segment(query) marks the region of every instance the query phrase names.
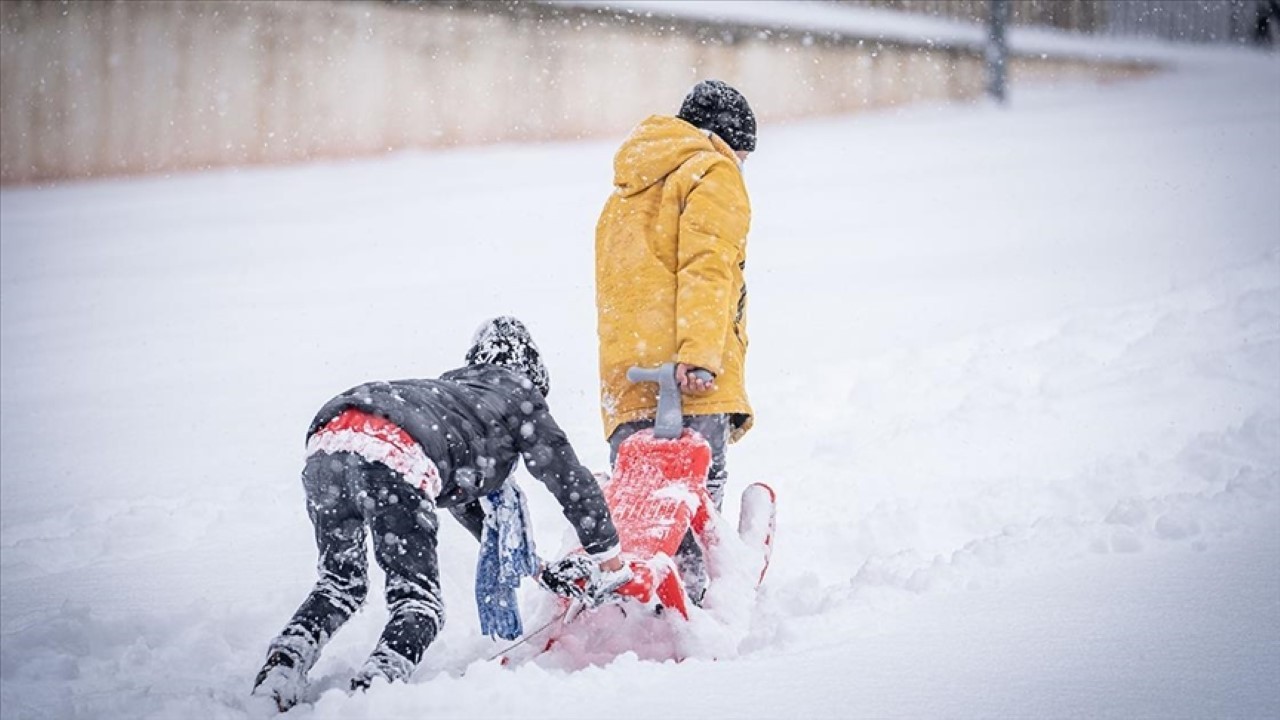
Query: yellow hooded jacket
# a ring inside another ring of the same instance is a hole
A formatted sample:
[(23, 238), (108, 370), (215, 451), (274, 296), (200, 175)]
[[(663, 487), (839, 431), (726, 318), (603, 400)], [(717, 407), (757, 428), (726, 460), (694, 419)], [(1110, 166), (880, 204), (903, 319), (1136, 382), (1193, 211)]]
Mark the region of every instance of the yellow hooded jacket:
[(656, 409), (656, 386), (631, 384), (624, 375), (631, 366), (653, 367), (666, 362), (680, 362), (710, 370), (716, 377), (716, 389), (703, 396), (682, 396), (684, 415), (730, 414), (732, 440), (738, 440), (752, 425), (752, 414), (745, 390), (746, 318), (745, 256), (751, 209), (738, 159), (731, 148), (717, 136), (671, 116), (651, 116), (636, 127), (614, 157), (615, 188), (598, 221), (596, 236), (596, 277), (602, 413), (606, 438), (622, 423), (654, 417)]

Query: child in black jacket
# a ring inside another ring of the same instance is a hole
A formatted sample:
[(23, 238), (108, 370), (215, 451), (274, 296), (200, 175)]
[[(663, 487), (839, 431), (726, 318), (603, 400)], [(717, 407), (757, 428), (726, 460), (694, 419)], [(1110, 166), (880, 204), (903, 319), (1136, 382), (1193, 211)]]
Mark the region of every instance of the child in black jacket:
[[(407, 680), (445, 620), (437, 564), (437, 508), (446, 508), (483, 543), (509, 549), (528, 537), (522, 498), (509, 478), (520, 456), (531, 473), (553, 493), (576, 532), (586, 554), (599, 564), (585, 591), (599, 599), (630, 580), (630, 568), (621, 560), (618, 536), (601, 491), (591, 472), (581, 465), (565, 435), (548, 411), (549, 377), (526, 327), (514, 318), (500, 317), (483, 324), (466, 356), (467, 365), (435, 379), (367, 383), (342, 393), (320, 408), (307, 433), (307, 459), (302, 478), (319, 551), (319, 581), (270, 647), (267, 661), (257, 677), (253, 694), (273, 697), (282, 711), (297, 702), (305, 677), (327, 640), (361, 606), (368, 592), (365, 529), (371, 531), (375, 557), (387, 575), (386, 594), (390, 617), (376, 648), (352, 682), (353, 688), (367, 688), (374, 679)], [(518, 634), (519, 618), (484, 629), (486, 598), (500, 614), (514, 604), (513, 586), (508, 582), (508, 597), (497, 603), (502, 588), (477, 593), (483, 629), (508, 638)], [(532, 574), (539, 569), (526, 565), (519, 574)]]

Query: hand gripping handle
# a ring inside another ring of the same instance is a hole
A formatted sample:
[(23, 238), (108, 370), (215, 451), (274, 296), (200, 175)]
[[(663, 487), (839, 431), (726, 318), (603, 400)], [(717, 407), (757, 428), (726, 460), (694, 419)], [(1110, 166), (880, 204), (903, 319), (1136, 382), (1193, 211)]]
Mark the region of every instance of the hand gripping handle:
[[(668, 362), (656, 368), (631, 367), (627, 373), (627, 379), (632, 382), (657, 382), (659, 387), (657, 409), (654, 427), (654, 436), (663, 439), (675, 439), (680, 437), (683, 429), (683, 419), (680, 389), (676, 382), (675, 373), (675, 363)], [(710, 381), (715, 378), (707, 371), (700, 369), (692, 372), (705, 381)]]

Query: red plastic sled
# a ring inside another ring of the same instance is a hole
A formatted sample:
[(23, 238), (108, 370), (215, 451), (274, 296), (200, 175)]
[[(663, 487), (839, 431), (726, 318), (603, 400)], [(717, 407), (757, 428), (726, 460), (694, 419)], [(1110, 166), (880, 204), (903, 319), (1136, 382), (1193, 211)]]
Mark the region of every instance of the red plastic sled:
[(688, 618), (687, 597), (673, 558), (686, 533), (692, 529), (705, 549), (710, 544), (703, 535), (712, 506), (705, 484), (711, 460), (711, 447), (698, 433), (685, 428), (679, 438), (670, 440), (656, 438), (652, 430), (640, 431), (623, 442), (619, 449), (615, 474), (604, 490), (621, 542), (629, 558), (635, 578), (618, 593), (656, 609), (673, 609)]
[[(671, 365), (654, 371), (635, 371), (634, 381), (657, 381), (661, 384), (656, 428), (637, 432), (620, 445), (612, 477), (602, 488), (623, 548), (623, 559), (630, 564), (634, 579), (617, 591), (626, 601), (611, 608), (601, 608), (589, 621), (574, 622), (581, 605), (572, 608), (568, 599), (559, 598), (545, 639), (533, 654), (538, 655), (564, 643), (570, 653), (607, 655), (625, 646), (625, 638), (617, 636), (618, 622), (665, 622), (660, 616), (689, 619), (689, 600), (674, 559), (685, 535), (691, 530), (709, 561), (716, 551), (718, 523), (712, 522), (714, 507), (705, 487), (711, 460), (711, 447), (700, 434), (684, 427)], [(774, 527), (774, 492), (766, 485), (755, 483), (743, 492), (738, 537), (762, 559), (757, 582), (762, 581), (768, 565)], [(680, 659), (678, 647), (665, 650)], [(517, 658), (506, 654), (504, 664)]]

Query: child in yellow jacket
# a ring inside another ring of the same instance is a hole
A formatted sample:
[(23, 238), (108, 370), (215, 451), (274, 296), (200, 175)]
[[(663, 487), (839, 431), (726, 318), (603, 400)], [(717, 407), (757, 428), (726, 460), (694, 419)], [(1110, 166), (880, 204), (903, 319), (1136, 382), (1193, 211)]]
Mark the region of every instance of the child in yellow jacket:
[[(598, 221), (596, 236), (596, 275), (602, 420), (614, 457), (621, 442), (638, 430), (652, 426), (657, 400), (652, 386), (628, 383), (625, 372), (632, 366), (655, 367), (667, 362), (677, 363), (677, 378), (684, 393), (685, 424), (703, 434), (714, 451), (707, 489), (719, 509), (727, 476), (724, 448), (751, 428), (752, 414), (745, 387), (747, 293), (744, 276), (750, 208), (741, 165), (755, 148), (757, 122), (743, 94), (719, 80), (705, 80), (691, 89), (676, 116), (653, 115), (636, 126), (614, 157), (614, 189)], [(696, 545), (690, 536), (682, 547), (682, 566), (700, 567)], [(706, 581), (697, 573), (685, 580), (692, 597), (697, 598)]]

